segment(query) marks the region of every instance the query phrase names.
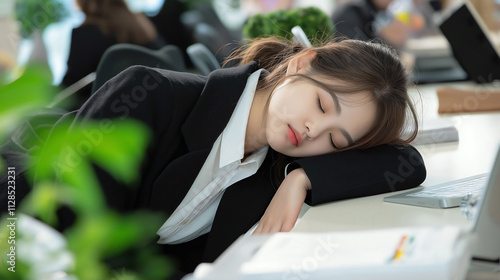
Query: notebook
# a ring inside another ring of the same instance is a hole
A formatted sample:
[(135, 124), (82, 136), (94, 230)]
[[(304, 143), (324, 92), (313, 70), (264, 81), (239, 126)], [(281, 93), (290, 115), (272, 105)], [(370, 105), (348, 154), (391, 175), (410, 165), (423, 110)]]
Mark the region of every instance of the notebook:
[(352, 280), (422, 280), (464, 279), (471, 259), (471, 238), (465, 230), (458, 226), (393, 228), (355, 231), (310, 232), (306, 233), (296, 232), (282, 232), (266, 235), (254, 235), (237, 239), (214, 263), (203, 263), (197, 266), (194, 272), (181, 280), (257, 280), (300, 279), (329, 280), (333, 279)]
[(460, 65), (466, 72), (469, 80), (473, 80), (479, 83), (487, 83), (500, 78), (500, 52), (483, 20), (469, 1), (465, 1), (465, 3), (440, 24), (439, 28), (450, 44), (454, 56)]
[[(500, 149), (499, 149), (492, 169), (490, 173), (473, 176), (458, 180), (452, 181), (432, 187), (428, 187), (384, 198), (384, 201), (414, 205), (433, 207), (431, 205), (443, 205), (447, 206), (456, 203), (448, 197), (439, 198), (435, 195), (428, 196), (426, 199), (431, 202), (422, 203), (425, 197), (421, 196), (411, 195), (419, 192), (427, 192), (443, 186), (451, 186), (461, 188), (464, 182), (470, 182), (474, 181), (481, 186), (478, 194), (479, 200), (478, 210), (474, 222), (474, 226), (473, 230), (476, 236), (475, 244), (473, 246), (472, 256), (479, 260), (486, 260), (500, 266), (500, 202), (500, 170)], [(463, 191), (459, 189), (455, 189), (457, 193), (471, 192), (469, 190)], [(418, 200), (420, 204), (413, 202)], [(460, 197), (458, 204), (462, 198)]]

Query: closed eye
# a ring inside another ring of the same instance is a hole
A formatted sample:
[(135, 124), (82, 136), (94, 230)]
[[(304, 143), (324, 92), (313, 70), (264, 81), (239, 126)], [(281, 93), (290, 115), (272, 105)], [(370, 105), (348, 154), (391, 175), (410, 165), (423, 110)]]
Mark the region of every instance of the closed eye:
[(334, 149), (338, 150), (338, 148), (333, 140), (332, 134), (329, 134), (331, 143)]
[(325, 112), (323, 108), (319, 97), (317, 100), (318, 107), (324, 114)]

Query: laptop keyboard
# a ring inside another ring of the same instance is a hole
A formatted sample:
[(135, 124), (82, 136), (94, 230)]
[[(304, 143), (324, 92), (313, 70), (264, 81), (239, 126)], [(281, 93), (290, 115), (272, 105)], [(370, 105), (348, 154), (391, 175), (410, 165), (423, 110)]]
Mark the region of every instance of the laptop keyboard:
[(473, 195), (479, 195), (481, 191), (485, 186), (487, 181), (487, 174), (482, 174), (482, 175), (470, 177), (455, 181), (425, 188), (418, 192), (407, 194), (407, 196), (422, 197), (436, 197), (445, 198), (458, 197), (462, 197), (470, 193)]

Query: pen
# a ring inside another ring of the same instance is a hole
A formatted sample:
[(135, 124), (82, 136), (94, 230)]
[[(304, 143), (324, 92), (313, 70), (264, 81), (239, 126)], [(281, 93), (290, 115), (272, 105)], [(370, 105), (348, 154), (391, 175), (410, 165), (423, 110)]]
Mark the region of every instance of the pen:
[(393, 257), (389, 260), (391, 261), (398, 260), (404, 253), (404, 246), (405, 242), (407, 239), (407, 235), (405, 235), (401, 237), (401, 239), (398, 244), (395, 251)]

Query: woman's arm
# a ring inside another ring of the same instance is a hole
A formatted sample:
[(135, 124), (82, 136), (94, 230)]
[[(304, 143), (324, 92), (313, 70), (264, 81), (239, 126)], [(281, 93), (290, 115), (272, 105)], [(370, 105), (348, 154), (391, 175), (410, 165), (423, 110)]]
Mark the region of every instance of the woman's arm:
[(426, 170), (421, 155), (413, 146), (399, 146), (383, 145), (365, 150), (350, 151), (300, 159), (292, 163), (293, 169), (284, 180), (273, 198), (254, 233), (260, 234), (291, 230), (295, 224), (304, 200), (309, 204), (313, 205), (345, 199), (372, 195), (416, 187), (423, 182), (426, 176)]
[(261, 234), (277, 232), (286, 232), (291, 230), (295, 224), (302, 206), (307, 194), (307, 191), (311, 189), (310, 181), (302, 168), (299, 168), (292, 171), (287, 175), (275, 194), (253, 234)]
[(314, 205), (339, 200), (373, 195), (412, 188), (418, 186), (425, 180), (426, 172), (423, 160), (419, 152), (412, 146), (381, 145), (373, 148), (362, 150), (354, 150), (306, 158), (299, 159), (292, 163), (293, 168), (303, 168), (311, 183), (311, 189), (305, 201), (310, 205)]

